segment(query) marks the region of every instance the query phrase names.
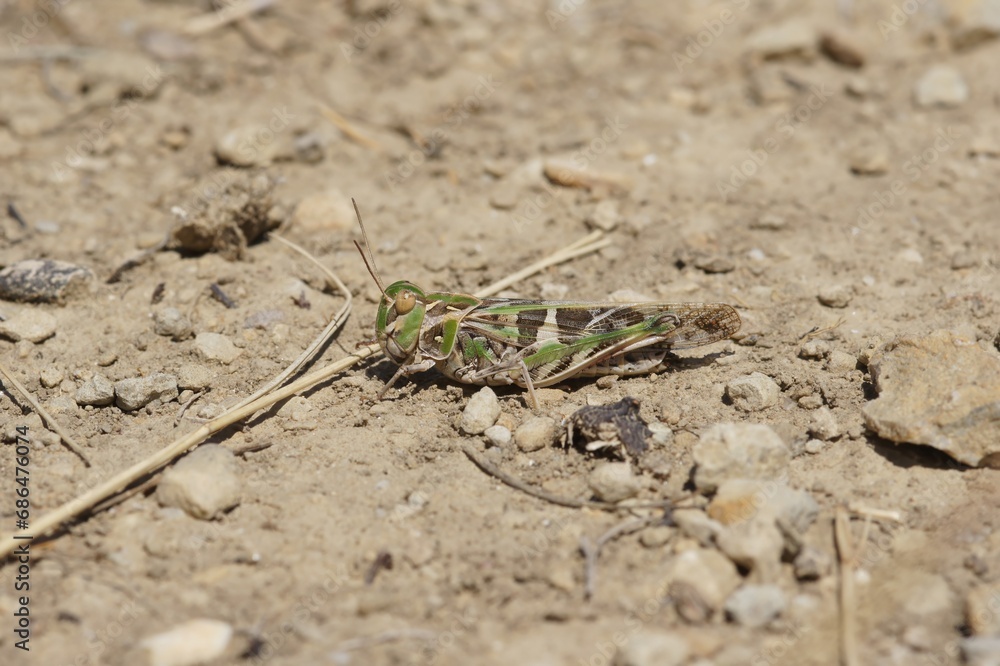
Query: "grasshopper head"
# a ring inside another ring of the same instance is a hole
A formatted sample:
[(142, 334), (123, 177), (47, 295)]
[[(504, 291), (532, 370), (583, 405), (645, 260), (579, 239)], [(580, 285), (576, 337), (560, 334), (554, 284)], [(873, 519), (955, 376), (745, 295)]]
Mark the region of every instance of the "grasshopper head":
[(420, 288), (407, 281), (397, 281), (385, 289), (379, 307), (376, 320), (376, 337), (384, 353), (396, 363), (400, 365), (407, 363), (413, 356), (420, 339), (420, 333), (426, 309), (426, 296)]

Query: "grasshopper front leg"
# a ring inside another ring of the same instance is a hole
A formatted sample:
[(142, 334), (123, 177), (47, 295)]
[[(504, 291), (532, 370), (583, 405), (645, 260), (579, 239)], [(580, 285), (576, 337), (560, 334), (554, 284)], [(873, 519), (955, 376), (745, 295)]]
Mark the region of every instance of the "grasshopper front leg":
[(393, 376), (382, 388), (377, 395), (377, 399), (381, 400), (388, 391), (400, 377), (413, 375), (430, 369), (434, 367), (435, 363), (434, 359), (428, 359), (414, 363), (399, 366), (396, 372)]

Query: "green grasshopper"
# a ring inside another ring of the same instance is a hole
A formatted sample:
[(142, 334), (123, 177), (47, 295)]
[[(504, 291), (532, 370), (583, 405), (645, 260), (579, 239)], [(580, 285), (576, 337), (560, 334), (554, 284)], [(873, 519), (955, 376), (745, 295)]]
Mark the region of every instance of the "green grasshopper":
[(358, 242), (354, 241), (382, 295), (375, 322), (376, 337), (381, 349), (399, 368), (377, 396), (381, 398), (399, 378), (436, 368), (445, 375), (461, 383), (496, 386), (515, 385), (527, 389), (532, 408), (539, 409), (535, 389), (550, 386), (571, 378), (609, 375), (630, 376), (657, 372), (666, 368), (670, 351), (709, 344), (729, 337), (739, 330), (742, 321), (733, 306), (719, 303), (614, 303), (493, 298), (478, 298), (468, 294), (426, 291), (404, 279), (385, 287), (378, 272), (356, 203), (356, 210), (371, 263)]

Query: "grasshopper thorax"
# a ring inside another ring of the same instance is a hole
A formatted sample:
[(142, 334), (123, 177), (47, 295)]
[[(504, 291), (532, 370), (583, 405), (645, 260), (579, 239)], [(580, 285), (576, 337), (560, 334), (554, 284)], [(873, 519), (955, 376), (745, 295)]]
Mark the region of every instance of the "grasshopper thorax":
[(376, 320), (376, 338), (384, 353), (396, 363), (401, 365), (410, 362), (416, 351), (426, 310), (426, 296), (420, 288), (408, 281), (397, 281), (384, 290), (380, 303)]

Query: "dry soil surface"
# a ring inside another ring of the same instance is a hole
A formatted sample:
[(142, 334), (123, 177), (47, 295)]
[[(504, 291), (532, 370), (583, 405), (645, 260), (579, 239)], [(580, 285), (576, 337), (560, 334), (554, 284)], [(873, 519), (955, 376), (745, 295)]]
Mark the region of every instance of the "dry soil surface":
[[(872, 351), (896, 337), (948, 330), (995, 355), (1000, 281), (1000, 21), (996, 2), (589, 1), (483, 3), (460, 0), (319, 3), (285, 0), (238, 19), (193, 1), (11, 2), (0, 3), (3, 84), (0, 88), (0, 192), (17, 213), (0, 222), (0, 267), (46, 257), (88, 268), (95, 278), (55, 303), (0, 302), (0, 316), (52, 335), (37, 342), (0, 339), (0, 360), (83, 445), (92, 467), (64, 448), (6, 383), (0, 401), (3, 533), (16, 524), (16, 426), (29, 426), (32, 521), (141, 459), (253, 392), (295, 358), (344, 302), (314, 266), (275, 241), (246, 239), (225, 210), (257, 229), (277, 224), (347, 283), (355, 298), (349, 320), (317, 363), (331, 363), (372, 338), (379, 293), (352, 244), (360, 237), (349, 198), (359, 201), (382, 275), (435, 290), (474, 291), (601, 227), (611, 246), (514, 285), (507, 293), (527, 298), (728, 302), (739, 308), (744, 328), (734, 339), (687, 351), (670, 372), (610, 382), (579, 380), (543, 392), (541, 412), (559, 422), (579, 407), (636, 397), (645, 421), (658, 423), (659, 464), (634, 471), (640, 500), (679, 499), (702, 508), (712, 495), (693, 483), (693, 447), (719, 423), (767, 424), (792, 454), (782, 482), (813, 497), (819, 514), (797, 539), (819, 562), (811, 573), (785, 559), (765, 581), (730, 552), (719, 566), (748, 591), (750, 610), (666, 584), (684, 553), (716, 551), (714, 536), (666, 522), (618, 535), (601, 550), (589, 600), (580, 545), (631, 519), (628, 513), (561, 507), (506, 486), (477, 468), (461, 450), (470, 445), (504, 471), (557, 496), (588, 499), (590, 473), (611, 459), (576, 447), (496, 445), (458, 429), (463, 410), (476, 390), (429, 372), (398, 383), (380, 403), (371, 400), (396, 369), (384, 358), (365, 363), (212, 440), (238, 455), (204, 459), (233, 506), (205, 521), (171, 505), (150, 485), (30, 546), (30, 592), (18, 591), (15, 559), (0, 567), (0, 662), (48, 664), (385, 664), (832, 664), (843, 654), (842, 621), (854, 628), (858, 664), (960, 663), (973, 658), (969, 634), (986, 639), (1000, 631), (1000, 493), (996, 470), (964, 467), (930, 448), (886, 442), (866, 428), (862, 409), (874, 396), (866, 363)], [(135, 410), (81, 404), (77, 391), (98, 374), (110, 382), (168, 374), (158, 398)], [(832, 516), (839, 505), (857, 508), (849, 526), (856, 556), (845, 569), (855, 594), (842, 609)], [(170, 246), (108, 281), (116, 269), (192, 218), (223, 220), (206, 235), (173, 233)], [(532, 414), (520, 390), (498, 389), (501, 425), (513, 430)], [(736, 405), (725, 387), (753, 373), (763, 400)], [(202, 618), (208, 639), (168, 636), (161, 653), (149, 639)], [(15, 647), (20, 597), (30, 596), (30, 653)], [(213, 282), (234, 302), (230, 308), (210, 294)], [(757, 586), (777, 586), (776, 606)]]

